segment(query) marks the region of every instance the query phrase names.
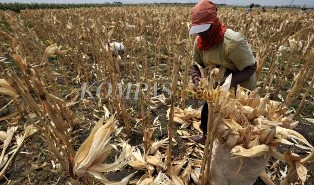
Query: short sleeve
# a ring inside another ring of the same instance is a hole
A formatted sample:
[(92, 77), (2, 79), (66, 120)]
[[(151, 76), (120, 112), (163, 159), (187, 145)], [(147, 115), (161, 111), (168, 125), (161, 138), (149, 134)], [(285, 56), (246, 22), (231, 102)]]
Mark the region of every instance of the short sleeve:
[(204, 67), (204, 64), (201, 58), (200, 53), (197, 47), (197, 41), (196, 39), (194, 43), (193, 56), (193, 64), (197, 63), (198, 64), (203, 67)]
[(246, 67), (251, 66), (255, 64), (255, 59), (253, 55), (252, 51), (245, 38), (243, 36), (241, 39), (237, 41), (237, 45), (234, 48), (229, 54), (229, 59), (236, 67), (239, 71), (241, 71)]

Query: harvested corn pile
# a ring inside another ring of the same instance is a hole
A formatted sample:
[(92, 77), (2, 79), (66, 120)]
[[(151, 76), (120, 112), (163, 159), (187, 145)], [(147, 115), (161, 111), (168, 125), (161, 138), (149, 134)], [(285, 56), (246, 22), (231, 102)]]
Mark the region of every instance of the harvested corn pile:
[[(223, 153), (229, 153), (235, 158), (256, 158), (265, 155), (266, 163), (263, 164), (265, 168), (270, 155), (277, 159), (285, 162), (297, 171), (300, 180), (304, 185), (307, 175), (307, 171), (303, 164), (308, 162), (313, 156), (314, 150), (313, 146), (300, 134), (292, 129), (296, 127), (298, 122), (293, 120), (293, 115), (287, 113), (287, 108), (285, 104), (277, 101), (270, 100), (268, 96), (260, 97), (257, 89), (250, 91), (238, 86), (236, 92), (232, 91), (226, 91), (225, 86), (228, 82), (223, 85), (211, 90), (207, 90), (205, 85), (199, 89), (201, 97), (210, 104), (213, 115), (213, 121), (209, 123), (209, 131), (213, 132), (214, 138), (218, 139), (218, 145), (220, 148), (215, 152), (225, 152), (218, 155), (226, 155)], [(198, 114), (197, 110), (187, 109), (183, 110), (175, 108), (177, 114), (174, 115), (174, 120), (180, 124), (190, 126), (186, 122), (193, 122)], [(297, 147), (309, 156), (302, 159), (300, 156), (294, 153), (289, 149), (282, 153), (278, 153), (278, 148), (284, 145), (291, 147)], [(220, 158), (221, 162), (214, 162), (214, 167), (210, 170), (215, 171), (226, 162)], [(256, 177), (262, 173), (263, 168), (257, 173)], [(240, 170), (241, 167), (240, 162), (236, 169)], [(287, 174), (287, 179), (293, 174)], [(221, 149), (222, 146), (229, 150)], [(194, 118), (192, 112), (196, 113)], [(214, 160), (218, 160), (217, 156)], [(229, 173), (234, 173), (234, 170)], [(247, 166), (251, 164), (245, 164)], [(226, 178), (225, 176), (220, 178)], [(244, 171), (243, 173), (248, 173)]]

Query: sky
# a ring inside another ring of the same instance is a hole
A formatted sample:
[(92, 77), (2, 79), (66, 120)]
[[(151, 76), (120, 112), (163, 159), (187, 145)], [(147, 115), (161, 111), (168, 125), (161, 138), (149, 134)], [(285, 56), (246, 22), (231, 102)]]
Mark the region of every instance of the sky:
[[(171, 3), (195, 3), (199, 0), (67, 0), (69, 1), (61, 0), (0, 0), (1, 3), (15, 2), (24, 3), (104, 3), (108, 2), (111, 3), (115, 1), (119, 1), (126, 4), (129, 3), (153, 3), (151, 2), (158, 3), (164, 2)], [(299, 6), (314, 7), (314, 0), (211, 0), (215, 3), (220, 4), (222, 3), (230, 5), (248, 5), (252, 3), (256, 3), (265, 6), (269, 6), (267, 5), (273, 6), (290, 5), (290, 4)]]

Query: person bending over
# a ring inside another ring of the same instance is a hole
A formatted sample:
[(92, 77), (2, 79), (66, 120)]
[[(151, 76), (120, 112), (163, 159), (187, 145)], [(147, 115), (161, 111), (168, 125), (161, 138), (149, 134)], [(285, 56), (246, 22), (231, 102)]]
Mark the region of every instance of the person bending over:
[[(196, 88), (198, 87), (201, 76), (200, 70), (198, 66), (209, 69), (218, 68), (221, 70), (225, 70), (225, 77), (231, 73), (232, 73), (231, 87), (235, 88), (238, 84), (243, 87), (252, 90), (256, 87), (256, 78), (255, 74), (257, 66), (256, 67), (256, 62), (251, 49), (244, 36), (240, 33), (228, 28), (221, 23), (217, 15), (217, 8), (211, 1), (205, 0), (200, 0), (194, 7), (192, 11), (192, 26), (189, 31), (189, 34), (197, 34), (194, 44), (193, 55), (193, 63), (191, 71), (192, 80)], [(203, 132), (203, 137), (194, 138), (195, 141), (204, 144), (206, 139), (208, 111), (208, 105), (205, 101), (201, 113), (201, 128)]]

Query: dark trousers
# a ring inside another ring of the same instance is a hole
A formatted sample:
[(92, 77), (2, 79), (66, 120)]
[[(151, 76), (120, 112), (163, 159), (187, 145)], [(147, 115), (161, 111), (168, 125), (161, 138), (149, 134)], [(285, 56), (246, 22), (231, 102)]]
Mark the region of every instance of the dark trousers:
[[(203, 132), (203, 135), (207, 135), (207, 126), (208, 122), (207, 124), (208, 120), (208, 105), (206, 101), (205, 102), (202, 108), (201, 113), (201, 128)], [(235, 92), (233, 93), (236, 93), (236, 89), (235, 87)], [(235, 95), (236, 97), (236, 94)]]
[(208, 106), (207, 102), (205, 102), (201, 111), (201, 128), (203, 132), (203, 135), (207, 135), (207, 130), (208, 114)]

